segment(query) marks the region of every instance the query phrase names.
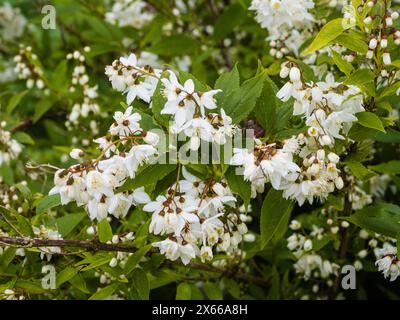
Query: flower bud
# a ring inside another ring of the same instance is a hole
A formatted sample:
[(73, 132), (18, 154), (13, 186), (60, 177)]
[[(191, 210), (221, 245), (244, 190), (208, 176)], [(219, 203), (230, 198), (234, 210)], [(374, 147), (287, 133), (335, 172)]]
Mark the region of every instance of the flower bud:
[(369, 43), (369, 47), (370, 49), (374, 49), (376, 48), (378, 43), (376, 38), (371, 38)]
[(290, 70), (289, 76), (291, 81), (294, 82), (299, 82), (301, 78), (301, 73), (299, 69), (300, 68), (294, 67), (293, 66)]
[(389, 52), (384, 52), (383, 57), (383, 63), (386, 65), (390, 65), (391, 63), (391, 57)]
[(70, 157), (76, 160), (77, 160), (81, 159), (84, 155), (84, 152), (80, 149), (74, 148), (70, 153)]
[(312, 250), (313, 246), (312, 241), (309, 239), (307, 239), (304, 244), (303, 247), (305, 251), (308, 251)]
[(339, 156), (332, 152), (328, 154), (328, 157), (329, 161), (335, 164), (337, 164), (339, 162), (340, 158)]

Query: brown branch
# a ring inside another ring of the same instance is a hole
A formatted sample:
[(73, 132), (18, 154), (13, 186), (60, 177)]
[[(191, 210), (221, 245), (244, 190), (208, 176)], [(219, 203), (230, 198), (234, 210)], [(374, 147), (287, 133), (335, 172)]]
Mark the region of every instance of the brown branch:
[[(115, 244), (109, 244), (93, 240), (49, 240), (24, 237), (12, 237), (0, 236), (0, 244), (4, 244), (9, 245), (27, 248), (32, 247), (70, 247), (83, 248), (95, 251), (126, 252), (133, 253), (137, 251), (137, 249), (131, 246)], [(188, 267), (198, 270), (216, 273), (220, 273), (222, 275), (230, 276), (247, 282), (251, 282), (265, 286), (269, 285), (269, 282), (265, 279), (245, 274), (239, 271), (231, 274), (225, 269), (204, 264), (192, 263)], [(170, 264), (182, 266), (179, 262), (173, 262)]]

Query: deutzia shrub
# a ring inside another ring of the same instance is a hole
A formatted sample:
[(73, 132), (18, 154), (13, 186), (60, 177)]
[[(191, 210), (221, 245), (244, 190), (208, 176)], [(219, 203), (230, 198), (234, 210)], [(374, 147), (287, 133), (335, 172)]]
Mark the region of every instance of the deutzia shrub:
[[(399, 4), (390, 0), (325, 1), (301, 0), (157, 1), (123, 0), (103, 1), (71, 1), (67, 4), (56, 2), (57, 20), (56, 30), (43, 29), (38, 14), (26, 8), (30, 1), (20, 1), (21, 8), (6, 3), (0, 7), (0, 186), (0, 298), (5, 300), (40, 299), (328, 299), (392, 297), (399, 295), (400, 260), (396, 243), (400, 232), (399, 181), (400, 33)], [(50, 265), (55, 268), (56, 289), (40, 285), (41, 271)], [(345, 290), (343, 269), (354, 273), (357, 288)]]

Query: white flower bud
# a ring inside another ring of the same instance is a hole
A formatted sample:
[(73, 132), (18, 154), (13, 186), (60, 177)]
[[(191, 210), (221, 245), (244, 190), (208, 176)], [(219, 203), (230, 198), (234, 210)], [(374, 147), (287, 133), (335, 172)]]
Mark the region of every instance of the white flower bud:
[(300, 68), (294, 67), (293, 66), (290, 70), (289, 76), (291, 81), (294, 82), (299, 82), (301, 78), (301, 73), (299, 69)]
[(372, 59), (374, 55), (374, 54), (373, 50), (371, 50), (369, 49), (366, 55), (367, 60), (368, 59)]
[(395, 11), (391, 14), (391, 18), (394, 20), (398, 19), (399, 17), (399, 13), (396, 11)]
[(372, 21), (372, 17), (371, 16), (367, 16), (364, 20), (365, 25), (366, 24), (370, 24)]
[(157, 144), (159, 140), (159, 136), (156, 134), (152, 132), (148, 131), (145, 135), (143, 139), (145, 142), (149, 144), (154, 146), (157, 145)]
[(331, 138), (327, 135), (325, 135), (321, 137), (320, 141), (322, 145), (330, 145), (332, 142)]
[(350, 226), (349, 222), (345, 221), (342, 221), (341, 226), (343, 228), (348, 228)]
[(366, 257), (368, 255), (368, 251), (364, 249), (358, 252), (358, 256), (362, 259)]
[(301, 228), (301, 224), (300, 222), (296, 220), (292, 220), (289, 226), (290, 228), (291, 229), (295, 231), (295, 230), (299, 230)]
[(389, 52), (385, 52), (383, 55), (383, 63), (386, 65), (390, 65), (391, 63), (391, 57)]
[(382, 38), (380, 44), (382, 48), (387, 48), (388, 42), (386, 37), (384, 38)]
[(369, 44), (369, 48), (373, 50), (374, 49), (376, 48), (378, 43), (376, 38), (371, 38)]
[(337, 177), (334, 182), (337, 189), (341, 190), (343, 188), (344, 184), (343, 179), (341, 177)]
[(290, 69), (285, 65), (281, 68), (280, 73), (280, 77), (283, 78), (287, 78), (290, 72)]
[(70, 157), (76, 160), (80, 160), (84, 156), (84, 152), (80, 149), (74, 148), (70, 153)]
[(114, 256), (109, 263), (109, 266), (113, 268), (117, 266), (118, 262), (116, 258)]
[(328, 157), (329, 161), (335, 164), (337, 164), (339, 162), (340, 158), (339, 156), (332, 152), (328, 154)]
[(307, 239), (304, 243), (303, 247), (305, 251), (309, 251), (312, 250), (313, 246), (312, 241), (309, 239)]
[(323, 160), (325, 159), (325, 151), (322, 149), (321, 149), (317, 151), (317, 159), (322, 161)]

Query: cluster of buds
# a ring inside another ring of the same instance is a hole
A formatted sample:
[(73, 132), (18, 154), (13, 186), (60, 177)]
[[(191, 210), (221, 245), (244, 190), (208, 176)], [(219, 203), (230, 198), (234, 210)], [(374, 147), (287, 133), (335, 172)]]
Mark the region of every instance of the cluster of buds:
[(44, 92), (47, 96), (50, 92), (49, 89), (45, 89), (45, 82), (43, 78), (43, 70), (37, 65), (39, 64), (37, 55), (32, 52), (32, 48), (29, 46), (26, 47), (22, 46), (20, 48), (19, 54), (14, 57), (14, 62), (17, 62), (14, 70), (20, 80), (21, 79), (26, 80), (26, 85), (28, 89), (32, 88), (35, 86), (40, 90), (44, 90)]
[[(382, 53), (382, 60), (384, 65), (391, 65), (391, 56), (388, 47), (388, 40), (393, 34), (393, 39), (396, 45), (400, 45), (400, 33), (397, 29), (393, 27), (393, 21), (399, 18), (399, 13), (396, 11), (390, 11), (385, 8), (386, 12), (382, 15), (376, 14), (367, 15), (364, 19), (365, 31), (370, 34), (369, 48), (366, 55), (367, 59), (373, 59), (374, 56), (379, 57), (378, 53)], [(360, 6), (358, 11), (363, 12), (365, 5), (370, 8), (367, 9), (370, 10), (377, 4), (377, 0), (371, 0), (373, 1), (363, 2)]]

